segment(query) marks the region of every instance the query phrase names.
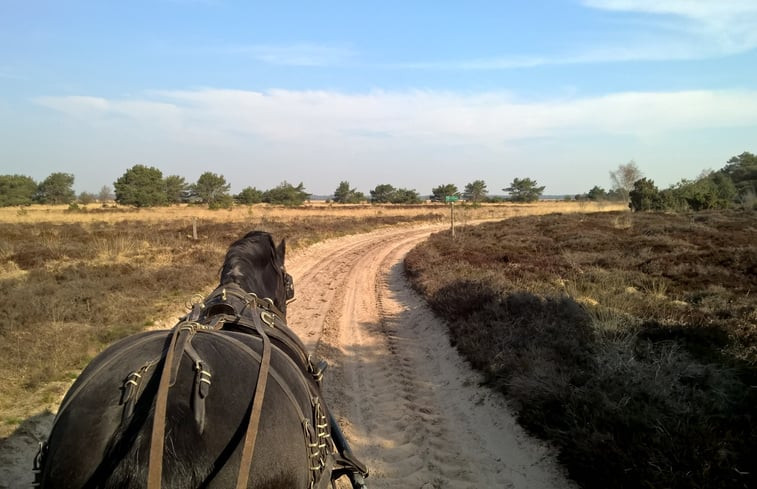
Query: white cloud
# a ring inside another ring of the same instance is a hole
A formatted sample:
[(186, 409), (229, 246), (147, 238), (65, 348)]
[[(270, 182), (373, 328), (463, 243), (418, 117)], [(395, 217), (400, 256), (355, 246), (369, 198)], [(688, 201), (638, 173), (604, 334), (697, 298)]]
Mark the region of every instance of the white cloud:
[[(585, 6), (604, 10), (628, 13), (645, 14), (650, 16), (646, 35), (652, 35), (654, 42), (650, 47), (656, 44), (659, 53), (667, 53), (671, 59), (703, 58), (712, 56), (736, 54), (757, 48), (757, 2), (750, 0), (582, 0)], [(641, 55), (640, 59), (649, 59)]]
[(757, 91), (725, 91), (631, 92), (573, 99), (523, 102), (505, 93), (466, 94), (429, 91), (390, 92), (379, 91), (357, 94), (322, 91), (274, 90), (263, 92), (217, 89), (154, 92), (139, 100), (112, 100), (88, 96), (46, 97), (35, 99), (38, 103), (94, 125), (129, 125), (133, 130), (162, 131), (167, 138), (190, 139), (195, 143), (247, 144), (251, 137), (259, 142), (338, 147), (349, 145), (415, 144), (441, 146), (466, 144), (499, 146), (509, 141), (537, 138), (564, 138), (579, 134), (616, 134), (645, 137), (692, 129), (757, 126)]
[(86, 96), (63, 96), (59, 97), (47, 96), (33, 99), (38, 104), (62, 112), (80, 121), (99, 126), (116, 124), (120, 121), (130, 124), (135, 122), (146, 123), (174, 130), (181, 125), (183, 116), (181, 108), (175, 105), (160, 101), (148, 100), (111, 100), (100, 97)]

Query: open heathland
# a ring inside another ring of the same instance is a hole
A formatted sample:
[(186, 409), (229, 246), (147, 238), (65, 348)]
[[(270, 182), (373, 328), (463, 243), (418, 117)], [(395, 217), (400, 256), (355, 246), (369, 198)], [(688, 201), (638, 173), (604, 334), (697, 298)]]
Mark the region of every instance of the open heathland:
[[(230, 243), (252, 229), (270, 231), (277, 239), (286, 238), (290, 252), (327, 238), (367, 231), (379, 227), (449, 220), (449, 208), (443, 205), (391, 206), (314, 204), (300, 207), (246, 206), (214, 211), (192, 205), (145, 209), (93, 206), (78, 209), (65, 206), (36, 206), (0, 209), (0, 337), (0, 367), (5, 375), (0, 387), (0, 438), (10, 434), (21, 422), (45, 409), (55, 410), (62, 394), (84, 365), (110, 342), (149, 327), (171, 327), (193, 295), (208, 293), (216, 283), (225, 251)], [(533, 213), (597, 210), (597, 206), (555, 202), (526, 205), (461, 206), (455, 213), (459, 222)], [(197, 240), (193, 237), (196, 224)]]
[(723, 211), (683, 214), (615, 212), (580, 215), (553, 215), (516, 218), (459, 229), (454, 240), (448, 232), (438, 233), (409, 253), (405, 270), (417, 290), (426, 297), (435, 311), (447, 320), (452, 340), (473, 366), (485, 372), (489, 384), (506, 394), (524, 427), (559, 447), (561, 460), (575, 480), (587, 488), (628, 488), (651, 487), (684, 488), (740, 488), (757, 486), (754, 464), (757, 442), (757, 213)]

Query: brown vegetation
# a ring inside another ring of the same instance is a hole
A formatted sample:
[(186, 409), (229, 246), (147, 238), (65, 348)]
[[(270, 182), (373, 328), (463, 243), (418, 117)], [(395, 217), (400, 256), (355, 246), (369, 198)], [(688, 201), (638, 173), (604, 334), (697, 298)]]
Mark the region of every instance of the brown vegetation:
[(757, 480), (752, 468), (757, 446), (757, 309), (754, 295), (757, 288), (757, 215), (752, 212), (712, 212), (684, 215), (614, 213), (525, 217), (460, 229), (454, 241), (448, 233), (439, 233), (407, 255), (406, 264), (409, 278), (437, 312), (449, 321), (452, 340), (472, 364), (486, 373), (490, 384), (506, 394), (517, 410), (520, 421), (534, 433), (556, 444), (572, 477), (586, 488), (630, 487), (754, 487)]
[[(449, 209), (442, 205), (414, 206), (348, 206), (315, 204), (293, 208), (259, 205), (214, 211), (198, 207), (179, 206), (147, 209), (95, 206), (74, 211), (67, 206), (36, 206), (0, 209), (0, 361), (5, 380), (0, 386), (0, 438), (8, 434), (25, 419), (47, 408), (54, 409), (69, 383), (86, 363), (108, 343), (149, 326), (169, 327), (193, 294), (207, 292), (214, 286), (228, 244), (251, 229), (262, 229), (287, 240), (289, 251), (329, 237), (370, 230), (376, 227), (448, 219)], [(587, 208), (576, 204), (551, 203), (534, 206), (462, 206), (456, 214), (460, 222), (532, 212), (579, 211)], [(198, 226), (199, 240), (191, 239), (194, 220)]]

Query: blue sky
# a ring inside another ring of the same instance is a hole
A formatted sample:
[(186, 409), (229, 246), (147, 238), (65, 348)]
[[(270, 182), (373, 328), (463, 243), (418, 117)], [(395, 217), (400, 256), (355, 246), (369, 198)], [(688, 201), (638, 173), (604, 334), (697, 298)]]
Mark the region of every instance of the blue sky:
[(239, 2), (227, 0), (168, 0), (113, 2), (3, 0), (0, 4), (0, 174), (23, 174), (41, 180), (54, 171), (74, 173), (77, 191), (97, 192), (139, 162), (194, 181), (206, 170), (224, 175), (236, 192), (249, 185), (266, 190), (286, 180), (316, 194), (330, 194), (343, 179), (366, 193), (382, 182), (427, 193), (436, 185), (484, 180), (491, 194), (498, 194), (516, 177), (535, 178), (548, 194), (576, 194), (598, 185), (609, 188), (609, 171), (631, 160), (661, 187), (722, 167), (732, 155), (757, 151), (757, 3), (753, 0), (689, 0), (405, 1)]

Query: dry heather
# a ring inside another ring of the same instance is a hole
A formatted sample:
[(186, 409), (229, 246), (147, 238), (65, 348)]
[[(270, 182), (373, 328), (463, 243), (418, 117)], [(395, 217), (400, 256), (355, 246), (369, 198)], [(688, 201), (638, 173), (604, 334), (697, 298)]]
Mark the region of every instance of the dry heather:
[[(316, 204), (293, 208), (260, 205), (213, 211), (197, 207), (173, 207), (150, 209), (95, 207), (71, 213), (66, 206), (50, 207), (0, 208), (0, 328), (0, 369), (5, 373), (0, 388), (0, 439), (13, 431), (24, 420), (46, 408), (54, 409), (70, 382), (94, 355), (114, 340), (152, 326), (171, 326), (172, 319), (184, 312), (184, 304), (193, 294), (207, 292), (214, 286), (227, 246), (250, 229), (262, 229), (287, 240), (290, 250), (333, 236), (366, 231), (379, 226), (446, 220), (450, 211), (443, 205), (409, 206), (345, 206)], [(555, 203), (530, 206), (461, 206), (457, 213), (459, 222), (533, 212), (546, 213), (556, 209), (582, 211), (586, 206)], [(194, 220), (198, 226), (199, 240), (191, 239)]]
[(685, 215), (629, 213), (584, 214), (518, 218), (462, 229), (453, 241), (448, 233), (439, 233), (410, 253), (406, 260), (407, 272), (415, 287), (426, 296), (433, 308), (448, 320), (453, 341), (474, 366), (486, 372), (489, 384), (507, 394), (525, 427), (560, 447), (561, 459), (574, 479), (587, 488), (667, 487), (672, 488), (755, 488), (754, 455), (757, 451), (757, 306), (757, 221), (755, 213), (716, 212)]

